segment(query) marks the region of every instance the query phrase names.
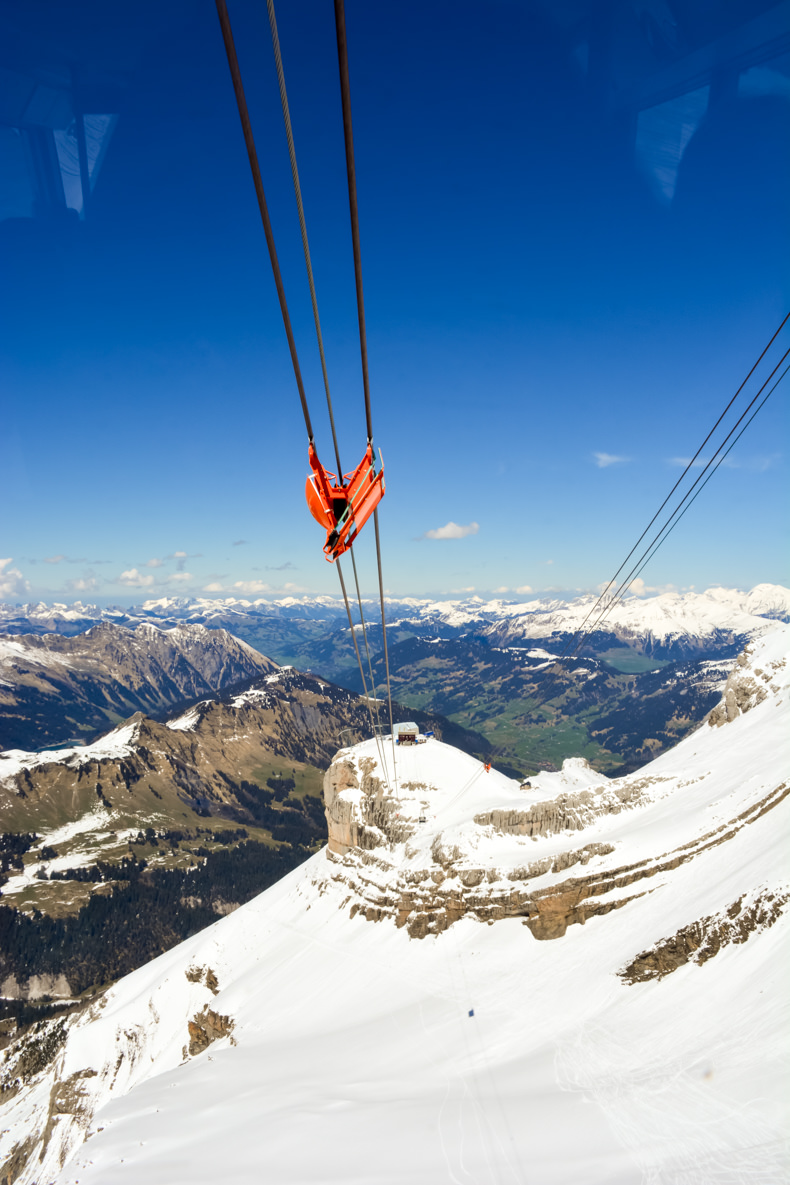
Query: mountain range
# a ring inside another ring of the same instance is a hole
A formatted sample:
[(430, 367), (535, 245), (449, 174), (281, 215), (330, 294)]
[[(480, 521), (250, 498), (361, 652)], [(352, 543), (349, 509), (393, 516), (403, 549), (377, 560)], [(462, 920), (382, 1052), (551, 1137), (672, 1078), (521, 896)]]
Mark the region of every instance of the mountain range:
[[(746, 593), (725, 589), (624, 600), (586, 641), (576, 658), (557, 667), (552, 660), (566, 652), (595, 604), (594, 598), (516, 602), (470, 598), (460, 601), (388, 600), (390, 667), (395, 694), (406, 704), (441, 714), (482, 735), (502, 765), (523, 772), (556, 766), (567, 756), (580, 753), (608, 772), (638, 767), (697, 725), (716, 700), (729, 662), (749, 640), (760, 637), (790, 617), (790, 591), (765, 583)], [(0, 606), (0, 622), (6, 631), (0, 650), (26, 663), (26, 682), (6, 664), (5, 712), (0, 715), (0, 745), (29, 747), (92, 738), (136, 709), (149, 714), (187, 689), (154, 671), (149, 687), (131, 670), (133, 660), (111, 661), (105, 646), (105, 672), (117, 688), (74, 686), (80, 675), (64, 679), (62, 666), (57, 670), (58, 694), (75, 703), (72, 712), (53, 712), (54, 669), (42, 677), (42, 656), (52, 663), (68, 643), (57, 638), (83, 632), (77, 651), (84, 651), (99, 624), (117, 653), (123, 633), (177, 639), (187, 630), (209, 629), (216, 648), (227, 653), (221, 684), (215, 668), (208, 681), (214, 689), (241, 675), (255, 657), (229, 653), (227, 630), (281, 664), (292, 664), (361, 693), (366, 690), (357, 665), (344, 607), (337, 598), (289, 598), (270, 600), (162, 598), (128, 610), (62, 605)], [(380, 695), (385, 682), (381, 629), (373, 602), (364, 602), (374, 666), (375, 692)]]
[[(344, 604), (339, 598), (322, 596), (248, 600), (236, 598), (159, 598), (128, 609), (59, 604), (0, 605), (0, 630), (8, 634), (31, 633), (78, 634), (102, 620), (130, 628), (148, 622), (167, 629), (185, 622), (226, 629), (283, 664), (300, 657), (299, 646), (348, 629)], [(748, 592), (715, 587), (703, 593), (668, 593), (646, 598), (629, 597), (614, 607), (606, 619), (604, 635), (591, 643), (598, 647), (609, 637), (657, 658), (682, 659), (690, 655), (705, 656), (727, 643), (737, 651), (746, 640), (765, 631), (767, 621), (790, 621), (790, 590), (777, 585), (760, 584)], [(573, 635), (586, 619), (597, 598), (584, 595), (569, 601), (548, 597), (525, 602), (471, 598), (443, 601), (413, 598), (386, 598), (387, 623), (397, 637), (403, 633), (448, 638), (464, 633), (493, 638), (495, 644), (541, 639), (557, 641)], [(365, 616), (374, 623), (379, 615), (378, 601), (363, 599)], [(351, 666), (352, 652), (347, 638), (344, 666)]]
[(102, 620), (74, 637), (55, 633), (0, 636), (0, 749), (81, 742), (136, 712), (155, 713), (274, 671), (278, 665), (223, 629), (209, 629), (199, 624), (183, 623), (165, 630), (145, 621), (130, 630)]
[(268, 891), (65, 1015), (41, 1022), (3, 1050), (2, 1174), (20, 1184), (107, 1185), (144, 1178), (150, 1185), (228, 1181), (415, 1183), (499, 1181), (506, 1185), (641, 1185), (645, 1180), (763, 1185), (784, 1181), (788, 1004), (780, 955), (788, 937), (786, 849), (790, 822), (790, 628), (780, 625), (750, 643), (734, 662), (718, 702), (700, 728), (636, 772), (610, 780), (578, 758), (521, 784), (435, 738), (393, 753), (370, 739), (338, 750), (323, 781), (330, 842)]

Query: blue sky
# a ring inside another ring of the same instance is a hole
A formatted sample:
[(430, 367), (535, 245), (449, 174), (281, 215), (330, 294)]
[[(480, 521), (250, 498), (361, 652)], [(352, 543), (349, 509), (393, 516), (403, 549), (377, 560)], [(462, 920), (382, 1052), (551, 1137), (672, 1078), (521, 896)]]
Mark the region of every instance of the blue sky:
[[(381, 508), (386, 586), (396, 595), (595, 588), (612, 574), (657, 507), (787, 310), (787, 81), (781, 63), (740, 79), (738, 93), (720, 105), (693, 103), (639, 117), (635, 140), (592, 102), (578, 53), (537, 3), (370, 5), (348, 0), (347, 13), (375, 437), (384, 455), (388, 491)], [(131, 79), (85, 221), (59, 226), (37, 219), (0, 223), (11, 280), (2, 294), (3, 480), (0, 593), (7, 600), (47, 599), (132, 603), (149, 596), (336, 592), (337, 582), (305, 504), (306, 439), (214, 7), (161, 3), (152, 38), (142, 12)], [(278, 19), (343, 461), (350, 470), (364, 451), (364, 426), (332, 4), (280, 1)], [(787, 582), (787, 388), (781, 386), (643, 576), (648, 588)], [(329, 465), (331, 449), (264, 4), (229, 4), (320, 453)], [(372, 528), (357, 545), (363, 585), (374, 588)], [(104, 6), (80, 4), (82, 19), (102, 21)], [(694, 131), (678, 156), (679, 127)]]

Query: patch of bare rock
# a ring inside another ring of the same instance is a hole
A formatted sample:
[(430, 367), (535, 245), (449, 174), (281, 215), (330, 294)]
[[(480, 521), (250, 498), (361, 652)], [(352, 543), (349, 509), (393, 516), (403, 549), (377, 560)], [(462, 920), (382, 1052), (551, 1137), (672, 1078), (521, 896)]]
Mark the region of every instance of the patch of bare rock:
[(621, 979), (628, 984), (659, 980), (688, 963), (700, 965), (712, 958), (728, 945), (745, 943), (752, 934), (769, 928), (778, 920), (790, 895), (765, 891), (750, 902), (743, 896), (731, 904), (723, 913), (704, 917), (682, 928), (650, 949), (641, 953), (619, 973)]

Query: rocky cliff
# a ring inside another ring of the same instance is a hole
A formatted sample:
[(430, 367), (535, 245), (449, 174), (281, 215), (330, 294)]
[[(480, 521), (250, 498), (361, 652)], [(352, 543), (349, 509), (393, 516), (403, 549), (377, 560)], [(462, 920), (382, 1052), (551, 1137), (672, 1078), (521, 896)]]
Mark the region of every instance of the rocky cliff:
[[(644, 893), (653, 892), (680, 867), (694, 862), (711, 848), (731, 842), (745, 828), (780, 805), (790, 792), (790, 784), (777, 776), (775, 752), (749, 752), (748, 734), (737, 728), (739, 718), (767, 700), (779, 708), (788, 683), (784, 634), (752, 645), (736, 661), (720, 704), (709, 714), (708, 726), (728, 725), (734, 752), (732, 769), (724, 766), (718, 753), (715, 774), (704, 767), (711, 728), (706, 726), (636, 775), (606, 780), (581, 759), (566, 760), (561, 774), (542, 773), (521, 785), (434, 740), (397, 750), (397, 782), (393, 774), (393, 756), (387, 747), (369, 742), (338, 754), (324, 778), (324, 796), (329, 835), (327, 876), (347, 886), (349, 911), (370, 921), (390, 920), (416, 938), (440, 932), (467, 915), (485, 923), (508, 917), (521, 919), (537, 939), (560, 938), (570, 925), (618, 909)], [(686, 814), (689, 802), (698, 804), (693, 826), (677, 834), (667, 821), (680, 805)], [(625, 842), (624, 835), (637, 828), (641, 842)]]

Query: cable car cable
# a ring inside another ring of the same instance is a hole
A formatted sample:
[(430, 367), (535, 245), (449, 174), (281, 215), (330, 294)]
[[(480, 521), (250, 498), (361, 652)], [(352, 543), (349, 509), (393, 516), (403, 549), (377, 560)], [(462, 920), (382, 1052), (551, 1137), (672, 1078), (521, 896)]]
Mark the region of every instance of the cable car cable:
[(360, 653), (356, 637), (355, 629), (351, 615), (349, 603), (341, 568), (339, 563), (337, 568), (349, 623), (352, 639), (356, 653), (362, 681), (364, 693), (370, 717), (371, 731), (375, 736), (375, 731), (370, 703), (370, 698), (367, 687)]
[(599, 604), (603, 603), (605, 596), (631, 557), (691, 468), (705, 446), (733, 404), (775, 340), (790, 318), (790, 311), (785, 317), (737, 390), (713, 426), (656, 512), (587, 615), (579, 629), (583, 630), (588, 620), (595, 612)]
[[(368, 441), (371, 445), (373, 438), (363, 285), (354, 153), (347, 43), (343, 0), (334, 0), (334, 7), (347, 171), (347, 176), (359, 330), (361, 361)], [(394, 730), (392, 726), (392, 701), (388, 654), (380, 537), (377, 507), (374, 514), (376, 548), (388, 701), (394, 764), (395, 759)]]
[(383, 639), (383, 645), (390, 730), (393, 758), (393, 767), (396, 791), (398, 795), (397, 771), (395, 762), (396, 758), (392, 704), (392, 698), (388, 652), (381, 557), (381, 551), (378, 514), (377, 507), (374, 511), (374, 522), (380, 599)]
[[(225, 0), (215, 0), (237, 104), (274, 278), (309, 442), (313, 443), (314, 435), (305, 392), (267, 205), (258, 158), (229, 16)], [(326, 387), (327, 398), (338, 465), (341, 471), (331, 400), (325, 366), (324, 352), (308, 246), (289, 116), (275, 23), (273, 30), (276, 46), (275, 58), (278, 63), (278, 80), (282, 79), (281, 90), (294, 177), (307, 266)], [(342, 574), (338, 568), (343, 596), (359, 665), (361, 678), (371, 720), (371, 731), (375, 733), (364, 673), (351, 617), (350, 608)]]
[(314, 436), (285, 295), (258, 159), (227, 7), (226, 0), (215, 0), (246, 146), (278, 297), (309, 441), (313, 442)]
[(617, 603), (621, 600), (636, 577), (636, 570), (643, 562), (653, 546), (659, 541), (694, 490), (726, 444), (760, 396), (776, 373), (790, 355), (789, 347), (767, 378), (760, 387), (738, 419), (678, 504), (612, 596), (611, 600), (603, 606), (597, 619), (587, 628), (574, 649), (571, 659), (577, 655), (586, 638), (597, 629), (599, 624)]
[[(679, 519), (675, 517), (686, 500), (738, 426), (777, 371), (790, 354), (790, 350), (786, 351), (745, 409), (692, 486), (645, 550), (635, 566), (638, 570), (632, 569), (626, 582), (621, 583), (616, 593), (608, 602), (604, 601), (606, 594), (663, 509), (667, 504), (736, 399), (790, 318), (788, 312), (706, 437), (661, 505), (606, 587), (594, 603), (581, 624), (555, 661), (555, 672), (568, 657), (572, 661), (577, 657), (584, 642), (602, 623), (613, 607), (621, 600), (638, 574), (658, 548), (662, 540)], [(552, 689), (551, 682), (542, 695), (537, 695), (534, 708), (539, 708), (549, 701)], [(785, 370), (759, 405), (761, 408), (784, 376)], [(599, 609), (601, 609), (592, 626), (586, 629), (587, 624)], [(756, 410), (735, 439), (737, 440), (754, 417)], [(556, 673), (553, 677), (554, 686), (559, 681)], [(705, 485), (713, 474), (714, 469), (707, 477)], [(726, 452), (715, 466), (718, 467)]]
[(274, 6), (273, 0), (266, 0), (280, 96), (287, 141), (304, 255), (307, 273), (321, 366), (339, 479), (342, 483), (342, 468), (330, 389), (313, 272), (310, 253), (291, 121)]
[[(296, 202), (320, 360), (339, 480), (343, 484), (343, 470), (334, 415), (313, 270), (312, 265), (292, 126), (274, 4), (274, 0), (267, 0), (267, 8), (284, 123), (288, 147), (295, 198)], [(362, 602), (360, 586), (353, 545), (350, 550), (358, 606), (377, 722), (380, 730), (380, 718), (367, 628)], [(345, 586), (341, 575), (341, 588), (345, 591)], [(351, 622), (348, 604), (345, 605)], [(361, 660), (357, 649), (357, 658)]]
[(350, 87), (344, 7), (343, 0), (334, 0), (334, 6), (344, 134), (355, 278), (363, 383), (368, 441), (372, 443), (373, 435), (371, 411), (365, 315), (364, 304), (356, 181), (350, 96)]
[(651, 551), (644, 560), (630, 583), (634, 582), (648, 563), (663, 544), (710, 480), (713, 475), (758, 413), (764, 406), (770, 396), (790, 370), (789, 365), (782, 373), (749, 418), (733, 441), (722, 455), (688, 504), (671, 524), (662, 538), (653, 545)]
[[(267, 0), (267, 8), (284, 123), (288, 147), (295, 198), (296, 202), (316, 334), (339, 481), (343, 483), (343, 470), (340, 454), (318, 306), (317, 295), (312, 265), (292, 126), (274, 4), (274, 0)], [(375, 700), (375, 686), (357, 569), (352, 546), (351, 552), (355, 586), (372, 689)]]

